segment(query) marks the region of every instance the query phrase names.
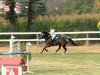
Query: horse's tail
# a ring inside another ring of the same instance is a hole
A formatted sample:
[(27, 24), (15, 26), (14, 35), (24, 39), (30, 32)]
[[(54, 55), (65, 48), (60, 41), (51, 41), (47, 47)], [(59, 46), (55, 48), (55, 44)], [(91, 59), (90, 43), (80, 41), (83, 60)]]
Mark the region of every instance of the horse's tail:
[(77, 45), (70, 37), (65, 35), (65, 38), (75, 46), (77, 46)]
[(70, 42), (75, 46), (77, 46), (77, 44), (70, 38), (68, 38), (69, 42)]

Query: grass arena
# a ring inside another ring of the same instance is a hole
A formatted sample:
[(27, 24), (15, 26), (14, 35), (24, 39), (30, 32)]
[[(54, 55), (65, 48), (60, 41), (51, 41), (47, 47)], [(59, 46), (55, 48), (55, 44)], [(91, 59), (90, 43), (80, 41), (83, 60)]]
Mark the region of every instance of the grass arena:
[[(45, 52), (42, 54), (40, 54), (41, 51), (44, 46), (44, 44), (42, 45), (38, 45), (32, 44), (31, 48), (30, 46), (30, 51), (32, 54), (32, 58), (29, 62), (30, 66), (30, 70), (33, 72), (29, 74), (26, 73), (22, 75), (100, 75), (100, 44), (92, 45), (85, 46), (87, 45), (81, 46), (67, 46), (67, 52), (64, 56), (64, 54), (61, 53), (63, 53), (63, 49), (59, 50), (57, 54), (53, 54), (58, 47), (57, 46), (53, 47), (47, 48), (49, 51), (50, 52)], [(6, 45), (4, 46), (1, 45), (0, 48), (0, 52), (8, 52), (9, 50), (9, 46)], [(3, 56), (5, 55), (1, 56), (0, 57), (5, 57)]]

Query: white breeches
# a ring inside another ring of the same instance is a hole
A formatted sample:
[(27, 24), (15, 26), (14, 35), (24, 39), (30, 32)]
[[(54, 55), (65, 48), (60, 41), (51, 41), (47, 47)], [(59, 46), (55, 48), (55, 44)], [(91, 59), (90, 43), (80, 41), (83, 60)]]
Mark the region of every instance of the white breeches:
[(56, 35), (52, 35), (51, 38), (52, 36), (52, 41)]

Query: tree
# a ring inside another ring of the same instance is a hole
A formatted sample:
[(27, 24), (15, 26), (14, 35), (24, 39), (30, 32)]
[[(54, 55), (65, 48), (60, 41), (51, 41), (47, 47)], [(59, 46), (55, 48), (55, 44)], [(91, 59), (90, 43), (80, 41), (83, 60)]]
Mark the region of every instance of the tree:
[(28, 5), (28, 16), (27, 27), (26, 31), (31, 31), (31, 27), (33, 18), (34, 14), (33, 16), (33, 11), (32, 7), (33, 7), (35, 1), (33, 0), (29, 0)]
[(16, 13), (14, 9), (15, 9), (15, 4), (16, 4), (15, 0), (6, 0), (5, 3), (9, 8), (9, 10), (6, 14), (6, 20), (7, 18), (10, 22), (11, 26), (10, 27), (12, 32), (15, 32), (16, 30), (16, 25), (17, 17)]
[(31, 25), (33, 24), (32, 21), (35, 20), (35, 19), (37, 15), (42, 15), (43, 17), (46, 13), (46, 7), (44, 2), (46, 1), (44, 0), (29, 0), (28, 3), (28, 18), (27, 27), (26, 31), (31, 31)]
[(47, 14), (46, 1), (44, 0), (40, 0), (36, 3), (36, 7), (35, 10), (37, 15), (42, 15), (43, 16)]

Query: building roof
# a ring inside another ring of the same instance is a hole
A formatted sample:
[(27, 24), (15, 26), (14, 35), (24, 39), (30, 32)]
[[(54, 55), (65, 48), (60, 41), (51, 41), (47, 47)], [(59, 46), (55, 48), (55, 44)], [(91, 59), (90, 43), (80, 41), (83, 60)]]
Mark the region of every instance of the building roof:
[(24, 62), (22, 58), (23, 57), (2, 57), (4, 58), (0, 58), (0, 65), (17, 65), (24, 64)]
[[(0, 1), (0, 8), (1, 12), (0, 10), (1, 13), (6, 12), (10, 10), (9, 8), (10, 7), (6, 5), (4, 1)], [(16, 3), (15, 10), (17, 14), (20, 13), (21, 13), (21, 7), (23, 5), (17, 2)]]

